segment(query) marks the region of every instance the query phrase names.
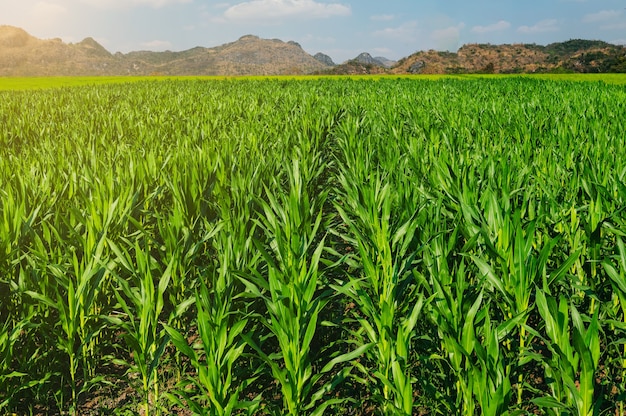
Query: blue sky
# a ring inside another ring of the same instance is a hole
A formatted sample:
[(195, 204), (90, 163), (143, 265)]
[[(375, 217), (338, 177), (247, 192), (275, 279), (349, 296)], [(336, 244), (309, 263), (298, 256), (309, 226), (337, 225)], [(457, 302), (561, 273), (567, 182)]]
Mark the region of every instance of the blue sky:
[(626, 0), (446, 0), (434, 1), (404, 0), (135, 0), (0, 0), (0, 24), (22, 27), (33, 35), (42, 38), (60, 38), (67, 42), (77, 42), (90, 35), (112, 52), (139, 50), (183, 50), (198, 46), (210, 47), (233, 41), (246, 34), (299, 42), (306, 51), (312, 54), (319, 52), (327, 53), (338, 63), (364, 52), (395, 59), (407, 56), (416, 51), (431, 49), (455, 51), (465, 43), (531, 43), (544, 44), (578, 38), (599, 40), (626, 45)]

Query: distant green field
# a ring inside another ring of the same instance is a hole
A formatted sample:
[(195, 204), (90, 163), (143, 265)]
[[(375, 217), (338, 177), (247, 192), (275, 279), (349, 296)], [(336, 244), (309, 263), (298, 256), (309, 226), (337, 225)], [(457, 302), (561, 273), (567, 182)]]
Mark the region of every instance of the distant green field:
[(611, 74), (534, 74), (512, 75), (477, 75), (480, 77), (496, 78), (501, 77), (518, 77), (518, 76), (530, 78), (560, 81), (577, 81), (596, 82), (601, 81), (606, 83), (623, 85), (626, 84), (626, 74), (617, 74), (613, 73)]
[(444, 78), (470, 79), (481, 78), (490, 79), (524, 77), (551, 80), (603, 82), (614, 84), (626, 84), (626, 74), (549, 74), (527, 75), (491, 75), (471, 74), (469, 75), (385, 75), (327, 76), (244, 76), (240, 77), (182, 76), (149, 76), (143, 77), (117, 76), (65, 77), (0, 77), (0, 90), (27, 90), (92, 85), (139, 82), (149, 80), (190, 80), (194, 79), (207, 80), (218, 80), (231, 79), (250, 80), (273, 79), (312, 80), (323, 78), (330, 79), (339, 79), (343, 78), (362, 79), (409, 78), (427, 80), (436, 80)]
[(623, 75), (395, 77), (92, 78), (2, 79), (0, 90), (0, 415), (318, 415), (618, 415), (626, 415), (626, 92)]
[(110, 77), (108, 76), (93, 76), (89, 77), (0, 77), (0, 90), (28, 90), (91, 85), (114, 84), (136, 82), (148, 80), (165, 79), (162, 77), (141, 77), (119, 76)]

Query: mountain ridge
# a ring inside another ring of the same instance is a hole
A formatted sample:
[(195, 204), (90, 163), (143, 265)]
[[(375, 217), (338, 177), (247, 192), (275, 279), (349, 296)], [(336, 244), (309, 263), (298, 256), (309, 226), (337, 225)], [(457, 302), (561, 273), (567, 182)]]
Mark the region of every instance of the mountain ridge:
[(532, 73), (561, 72), (595, 73), (604, 72), (626, 72), (626, 47), (593, 40), (571, 39), (564, 42), (559, 42), (546, 45), (528, 44), (465, 44), (456, 53), (433, 51), (420, 51), (400, 60), (390, 72), (394, 73), (452, 74), (459, 73)]
[(305, 74), (330, 68), (304, 51), (298, 43), (293, 41), (285, 42), (278, 39), (262, 39), (254, 35), (246, 35), (233, 42), (210, 48), (200, 46), (179, 52), (134, 51), (125, 54), (120, 52), (112, 54), (90, 36), (77, 43), (65, 43), (58, 39), (38, 39), (20, 28), (9, 26), (0, 26), (0, 76), (41, 76), (64, 75), (75, 76), (112, 75), (271, 75)]
[(347, 74), (428, 74), (572, 72), (626, 72), (626, 47), (599, 41), (577, 39), (545, 45), (527, 44), (465, 44), (456, 52), (418, 51), (396, 62), (364, 52), (355, 58), (338, 65), (327, 55), (320, 53), (310, 55), (296, 42), (277, 39), (263, 39), (254, 35), (244, 35), (235, 41), (211, 48), (199, 46), (183, 51), (140, 51), (111, 53), (90, 36), (77, 43), (65, 43), (60, 39), (38, 39), (20, 28), (0, 25), (0, 76), (107, 75), (215, 75), (223, 76), (258, 75)]

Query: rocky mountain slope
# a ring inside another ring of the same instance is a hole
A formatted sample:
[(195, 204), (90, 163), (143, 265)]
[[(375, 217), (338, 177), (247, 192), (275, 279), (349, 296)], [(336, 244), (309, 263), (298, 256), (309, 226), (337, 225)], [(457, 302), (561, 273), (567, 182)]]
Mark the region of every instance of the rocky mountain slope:
[(339, 75), (354, 75), (377, 74), (383, 74), (385, 73), (396, 64), (396, 62), (383, 57), (372, 57), (368, 52), (363, 52), (356, 57), (332, 68), (324, 70), (318, 73), (324, 74)]
[(98, 75), (263, 75), (304, 74), (323, 70), (331, 67), (327, 63), (321, 62), (307, 53), (296, 42), (286, 42), (276, 39), (263, 39), (250, 35), (244, 36), (234, 42), (212, 48), (198, 47), (180, 52), (156, 52), (142, 51), (125, 54), (120, 53), (112, 54), (90, 37), (77, 44), (66, 44), (59, 39), (45, 40), (37, 39), (21, 29), (8, 26), (0, 26), (0, 76)]
[(327, 55), (323, 53), (320, 52), (316, 54), (315, 53), (314, 58), (317, 60), (325, 64), (326, 65), (331, 67), (336, 65), (330, 56)]
[(402, 60), (390, 71), (397, 74), (406, 73), (440, 74), (461, 73), (525, 73), (548, 72), (579, 72), (583, 73), (604, 72), (626, 72), (626, 47), (609, 44), (601, 41), (571, 40), (566, 42), (556, 43), (545, 46), (530, 44), (506, 44), (502, 45), (480, 44), (473, 44), (465, 45), (459, 49), (457, 53), (430, 51), (418, 52)]
[(145, 51), (112, 54), (91, 37), (74, 44), (63, 43), (60, 39), (41, 40), (20, 29), (9, 26), (0, 26), (0, 76), (105, 75), (258, 75), (335, 74), (421, 74), (571, 72), (626, 72), (626, 47), (609, 44), (601, 41), (575, 40), (543, 46), (532, 44), (507, 44), (503, 45), (477, 44), (464, 45), (457, 52), (421, 51), (395, 62), (379, 57), (375, 58), (365, 52), (353, 59), (337, 66), (328, 55), (320, 53), (312, 56), (303, 50), (299, 44), (275, 39), (264, 39), (251, 35), (244, 36), (234, 42), (211, 48), (199, 47), (179, 52), (155, 52)]

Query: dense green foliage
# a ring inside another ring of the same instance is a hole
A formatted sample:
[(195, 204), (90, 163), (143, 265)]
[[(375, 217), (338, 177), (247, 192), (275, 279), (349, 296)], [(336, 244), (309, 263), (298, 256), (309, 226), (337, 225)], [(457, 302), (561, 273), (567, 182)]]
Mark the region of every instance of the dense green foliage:
[(198, 414), (353, 414), (515, 414), (538, 411), (551, 415), (625, 414), (626, 384), (626, 91), (625, 86), (518, 78), (458, 80), (378, 79), (157, 81), (18, 92), (0, 92), (0, 315), (0, 413), (173, 414), (184, 408)]

